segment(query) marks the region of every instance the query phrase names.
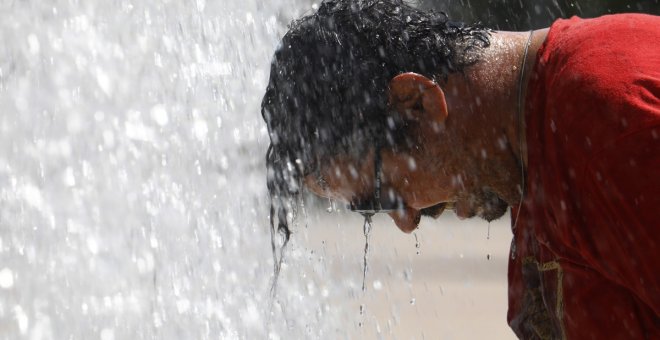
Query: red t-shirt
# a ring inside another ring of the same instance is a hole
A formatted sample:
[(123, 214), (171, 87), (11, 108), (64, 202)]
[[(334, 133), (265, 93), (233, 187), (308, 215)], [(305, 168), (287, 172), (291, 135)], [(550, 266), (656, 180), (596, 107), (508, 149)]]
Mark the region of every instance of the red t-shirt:
[(660, 17), (630, 14), (605, 16), (600, 18), (559, 20), (553, 24), (539, 53), (526, 100), (526, 111), (528, 158), (526, 195), (516, 223), (517, 209), (512, 210), (513, 240), (509, 265), (509, 323), (519, 337), (527, 339), (660, 339)]

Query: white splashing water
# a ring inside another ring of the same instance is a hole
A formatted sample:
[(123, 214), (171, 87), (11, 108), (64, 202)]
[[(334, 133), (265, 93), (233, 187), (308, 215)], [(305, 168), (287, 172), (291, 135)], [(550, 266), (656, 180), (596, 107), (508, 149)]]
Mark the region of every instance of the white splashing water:
[(311, 8), (308, 0), (138, 1), (61, 1), (0, 1), (0, 108), (0, 258), (4, 269), (0, 275), (3, 334), (6, 338), (105, 339), (330, 338), (338, 328), (331, 313), (319, 307), (331, 296), (322, 293), (308, 300), (299, 293), (323, 289), (308, 289), (309, 282), (282, 277), (280, 292), (272, 314), (266, 308), (272, 269), (267, 223), (263, 158), (268, 138), (258, 108), (267, 81), (270, 59), (288, 22)]

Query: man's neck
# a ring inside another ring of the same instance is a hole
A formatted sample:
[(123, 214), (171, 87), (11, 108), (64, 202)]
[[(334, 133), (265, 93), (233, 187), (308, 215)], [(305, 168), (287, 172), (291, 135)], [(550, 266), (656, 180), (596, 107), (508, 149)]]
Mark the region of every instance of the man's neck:
[[(525, 131), (522, 106), (529, 78), (536, 59), (536, 52), (545, 38), (547, 30), (535, 31), (530, 41), (530, 32), (494, 32), (491, 37), (491, 46), (485, 50), (479, 62), (466, 69), (464, 73), (451, 75), (447, 83), (446, 93), (449, 115), (458, 131), (468, 134), (466, 141), (468, 145), (463, 149), (475, 157), (485, 157), (492, 166), (488, 166), (488, 174), (480, 174), (491, 177), (484, 180), (496, 189), (503, 199), (510, 203), (517, 203), (520, 198), (520, 180), (522, 176), (521, 161), (526, 164), (525, 141)], [(529, 41), (528, 53), (524, 52)]]

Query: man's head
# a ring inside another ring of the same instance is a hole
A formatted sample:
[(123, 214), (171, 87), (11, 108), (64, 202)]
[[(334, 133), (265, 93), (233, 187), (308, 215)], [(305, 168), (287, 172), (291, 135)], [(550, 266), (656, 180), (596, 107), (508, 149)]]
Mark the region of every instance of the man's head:
[[(396, 196), (403, 206), (397, 217), (418, 219), (419, 215), (406, 215), (406, 207), (423, 208), (436, 206), (432, 212), (438, 212), (439, 196), (450, 202), (456, 194), (436, 180), (432, 188), (423, 182), (433, 175), (416, 170), (427, 166), (419, 160), (443, 161), (442, 155), (428, 155), (439, 150), (424, 149), (424, 145), (432, 135), (442, 133), (447, 112), (443, 91), (437, 86), (454, 73), (460, 72), (477, 61), (481, 50), (489, 46), (489, 33), (483, 29), (449, 21), (443, 13), (420, 11), (397, 0), (373, 0), (369, 1), (325, 1), (317, 12), (294, 23), (283, 39), (273, 59), (269, 84), (262, 103), (262, 113), (272, 141), (267, 156), (269, 193), (280, 213), (271, 213), (279, 218), (279, 230), (288, 233), (286, 217), (291, 198), (297, 196), (304, 184), (317, 193), (350, 202), (373, 191), (375, 149), (382, 153), (384, 182), (393, 184), (384, 188), (384, 195)], [(398, 183), (394, 186), (395, 179), (404, 179), (409, 183)], [(464, 181), (468, 179), (453, 176), (452, 181)], [(425, 197), (430, 189), (436, 190), (432, 197)], [(451, 164), (447, 164), (447, 171), (452, 173)]]

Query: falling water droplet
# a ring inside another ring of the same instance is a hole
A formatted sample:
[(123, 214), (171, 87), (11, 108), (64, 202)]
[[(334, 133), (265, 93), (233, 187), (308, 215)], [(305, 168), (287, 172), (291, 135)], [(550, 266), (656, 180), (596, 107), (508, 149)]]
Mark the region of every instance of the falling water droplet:
[(418, 239), (418, 237), (416, 233), (413, 233), (413, 234), (415, 238), (415, 246), (417, 250), (416, 253), (418, 255), (420, 255), (420, 243)]
[(358, 323), (358, 327), (362, 327), (363, 325), (362, 319), (364, 314), (365, 306), (364, 304), (361, 304), (359, 308), (360, 321)]
[(329, 205), (326, 210), (329, 214), (330, 213), (333, 211), (333, 204), (332, 200), (328, 199), (328, 203)]
[(489, 252), (486, 257), (488, 261), (489, 260), (491, 259), (491, 255)]
[(491, 224), (492, 223), (488, 222), (487, 237), (488, 241), (490, 238), (490, 230)]
[(412, 305), (415, 305), (416, 301), (415, 297), (414, 299), (413, 297), (410, 301), (411, 306)]

